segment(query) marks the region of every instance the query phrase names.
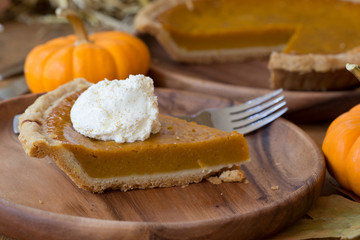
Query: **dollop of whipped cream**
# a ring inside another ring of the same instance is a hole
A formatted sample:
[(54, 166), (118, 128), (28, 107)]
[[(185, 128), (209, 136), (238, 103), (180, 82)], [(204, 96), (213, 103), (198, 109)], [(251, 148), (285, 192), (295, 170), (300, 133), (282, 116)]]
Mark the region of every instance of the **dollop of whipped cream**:
[(78, 97), (71, 110), (70, 116), (74, 129), (81, 134), (94, 139), (103, 140), (113, 140), (119, 143), (141, 141), (149, 138), (151, 133), (156, 133), (160, 131), (160, 127), (158, 105), (157, 98), (154, 94), (154, 87), (152, 79), (143, 75), (130, 75), (128, 79), (124, 80), (104, 80), (92, 85)]

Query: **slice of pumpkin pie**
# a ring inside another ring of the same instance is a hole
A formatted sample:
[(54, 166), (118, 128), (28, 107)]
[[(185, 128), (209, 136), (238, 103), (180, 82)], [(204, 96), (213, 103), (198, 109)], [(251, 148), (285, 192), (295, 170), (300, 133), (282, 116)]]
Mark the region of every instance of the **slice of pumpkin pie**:
[[(114, 93), (107, 93), (106, 97), (99, 96), (95, 99), (90, 99), (93, 93), (99, 91), (99, 88), (92, 88), (94, 85), (82, 79), (77, 79), (53, 91), (41, 96), (25, 111), (20, 120), (20, 133), (19, 138), (25, 151), (29, 156), (40, 158), (50, 156), (56, 163), (74, 182), (77, 186), (94, 192), (102, 192), (107, 189), (118, 189), (125, 191), (132, 189), (139, 189), (185, 185), (198, 182), (211, 175), (240, 166), (241, 163), (249, 159), (249, 151), (247, 143), (243, 135), (236, 132), (226, 132), (157, 113), (153, 108), (157, 103), (157, 99), (148, 92), (139, 93), (135, 96), (128, 91), (128, 95), (125, 100), (111, 95), (120, 90), (110, 86)], [(144, 99), (153, 99), (148, 105), (153, 110), (146, 110)], [(126, 90), (122, 90), (121, 96), (125, 96), (129, 86), (121, 86)], [(91, 106), (88, 111), (84, 111), (86, 101)], [(153, 87), (152, 83), (148, 86), (153, 93)], [(141, 89), (148, 83), (141, 83)], [(141, 81), (149, 80), (141, 76)], [(102, 83), (105, 85), (117, 80)], [(97, 126), (100, 122), (102, 127)]]
[(275, 88), (281, 87), (290, 90), (327, 90), (344, 89), (359, 85), (358, 81), (345, 70), (345, 63), (360, 63), (360, 25), (358, 21), (360, 9), (360, 1), (330, 0), (299, 0), (295, 2), (287, 0), (181, 0), (174, 1), (158, 0), (144, 7), (136, 17), (135, 26), (138, 31), (154, 35), (174, 60), (184, 62), (201, 63), (237, 61), (270, 55), (269, 66), (271, 73), (270, 87)]

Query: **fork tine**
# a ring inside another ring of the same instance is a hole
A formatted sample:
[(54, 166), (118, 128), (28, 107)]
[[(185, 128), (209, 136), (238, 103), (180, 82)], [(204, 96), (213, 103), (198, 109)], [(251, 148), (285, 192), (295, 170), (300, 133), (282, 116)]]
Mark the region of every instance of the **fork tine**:
[(248, 125), (239, 128), (235, 128), (233, 129), (239, 132), (239, 133), (246, 134), (255, 130), (275, 120), (285, 113), (285, 112), (289, 109), (286, 107), (266, 117), (252, 123)]
[(264, 118), (269, 115), (275, 112), (280, 109), (286, 105), (286, 101), (282, 101), (268, 108), (263, 111), (258, 112), (248, 117), (243, 117), (239, 119), (234, 120), (230, 121), (232, 122), (233, 129), (240, 128), (258, 120)]
[[(210, 109), (206, 110), (201, 113), (194, 116), (193, 120), (197, 121), (202, 118), (199, 117), (202, 116), (207, 119), (210, 117), (211, 126), (220, 129), (224, 131), (228, 131), (241, 130), (240, 132), (244, 132), (248, 133), (272, 121), (277, 117), (283, 115), (287, 110), (287, 108), (283, 108), (286, 104), (285, 97), (281, 94), (283, 90), (279, 89), (261, 97), (251, 100), (244, 104), (239, 105), (225, 108), (215, 109)], [(275, 117), (270, 121), (271, 117), (267, 117), (271, 114)], [(255, 125), (252, 123), (259, 122), (259, 124)], [(260, 120), (264, 124), (260, 125)], [(282, 110), (278, 110), (282, 108)]]
[(229, 112), (231, 114), (235, 114), (238, 112), (243, 111), (247, 109), (251, 108), (260, 104), (273, 98), (283, 92), (283, 89), (279, 89), (259, 97), (245, 102), (245, 103), (238, 105), (226, 108)]
[(284, 96), (280, 96), (276, 98), (256, 106), (247, 109), (243, 111), (233, 112), (233, 113), (229, 115), (231, 121), (237, 121), (248, 117), (257, 113), (261, 112), (270, 107), (284, 100)]

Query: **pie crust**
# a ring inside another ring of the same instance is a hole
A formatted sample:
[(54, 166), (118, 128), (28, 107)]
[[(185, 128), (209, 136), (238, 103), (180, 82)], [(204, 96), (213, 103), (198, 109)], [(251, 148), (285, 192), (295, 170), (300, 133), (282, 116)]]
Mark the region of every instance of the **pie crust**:
[[(200, 157), (195, 168), (178, 167), (177, 171), (136, 174), (113, 176), (105, 176), (96, 175), (89, 168), (84, 162), (76, 158), (77, 151), (73, 152), (73, 148), (66, 147), (67, 142), (59, 139), (56, 134), (49, 129), (49, 120), (51, 115), (58, 106), (71, 96), (82, 91), (92, 84), (82, 79), (78, 79), (61, 86), (55, 90), (41, 96), (30, 106), (26, 110), (21, 116), (19, 128), (20, 132), (19, 139), (25, 151), (29, 156), (40, 158), (50, 156), (54, 161), (73, 181), (77, 186), (95, 192), (102, 192), (107, 189), (118, 189), (125, 191), (132, 189), (141, 189), (159, 187), (166, 187), (182, 185), (186, 185), (190, 183), (196, 183), (213, 174), (225, 170), (230, 170), (238, 169), (241, 163), (249, 159), (248, 147), (245, 139), (240, 133), (226, 133), (219, 130), (199, 125), (168, 116), (162, 115), (160, 119), (166, 119), (174, 122), (180, 126), (177, 130), (181, 136), (180, 129), (189, 129), (189, 126), (197, 134), (205, 133), (205, 137), (201, 137), (202, 140), (195, 140), (194, 147), (187, 145), (182, 145), (178, 142), (179, 147), (177, 151), (185, 152), (181, 147), (187, 146), (186, 149), (192, 155), (198, 151), (204, 151), (199, 153)], [(225, 146), (224, 150), (220, 149), (217, 153), (225, 159), (213, 165), (202, 165), (201, 158), (204, 159), (204, 153), (219, 145)], [(133, 143), (140, 148), (124, 147), (124, 151), (127, 155), (120, 161), (143, 161), (141, 157), (130, 158), (128, 153), (137, 149), (141, 152), (149, 146), (145, 142)], [(159, 154), (165, 153), (160, 148), (166, 148), (159, 145), (152, 149), (156, 149), (155, 159), (157, 159)], [(96, 164), (103, 164), (100, 160), (104, 160), (108, 161), (102, 157)], [(96, 150), (101, 149), (97, 144), (95, 139)], [(168, 162), (172, 160), (167, 158), (161, 161)], [(85, 162), (94, 160), (86, 157)], [(89, 139), (79, 134), (72, 130), (82, 138)], [(90, 152), (91, 157), (97, 154), (94, 152)], [(136, 155), (145, 157), (148, 152), (145, 151), (144, 155)], [(212, 137), (212, 134), (221, 134), (218, 136)], [(115, 164), (119, 161), (116, 155)], [(103, 144), (109, 144), (105, 141), (101, 141)], [(185, 142), (184, 144), (192, 144), (192, 142)], [(164, 156), (170, 156), (167, 152)], [(233, 159), (235, 153), (237, 159)], [(195, 152), (190, 152), (193, 148)], [(91, 162), (88, 166), (93, 166)], [(229, 155), (228, 152), (234, 152)], [(230, 160), (227, 156), (231, 156)], [(94, 158), (97, 159), (98, 155)]]
[[(285, 45), (243, 47), (245, 48), (220, 49), (190, 50), (179, 47), (171, 37), (169, 33), (158, 19), (159, 15), (168, 10), (180, 4), (187, 4), (190, 8), (192, 1), (186, 0), (169, 1), (165, 0), (157, 0), (141, 10), (136, 17), (135, 22), (135, 27), (139, 32), (153, 35), (175, 61), (193, 63), (231, 62), (238, 61), (242, 61), (251, 58), (258, 58), (270, 56), (268, 67), (271, 73), (269, 84), (269, 88), (283, 88), (287, 90), (294, 90), (317, 91), (338, 90), (352, 88), (359, 85), (359, 81), (350, 73), (345, 68), (346, 63), (355, 63), (360, 64), (360, 47), (355, 48), (341, 53), (327, 54), (317, 54), (313, 53), (305, 54), (293, 54), (281, 52)], [(360, 3), (357, 0), (347, 2)]]

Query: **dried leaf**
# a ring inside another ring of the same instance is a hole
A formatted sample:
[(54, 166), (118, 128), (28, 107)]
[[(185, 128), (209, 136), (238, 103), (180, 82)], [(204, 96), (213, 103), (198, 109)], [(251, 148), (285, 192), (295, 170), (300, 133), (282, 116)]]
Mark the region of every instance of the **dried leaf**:
[(296, 239), (314, 239), (329, 238), (354, 239), (360, 236), (360, 203), (352, 201), (339, 195), (333, 195), (326, 197), (320, 197), (308, 213), (309, 218), (304, 218), (298, 221), (284, 231), (272, 238), (272, 240), (279, 239), (285, 239), (289, 240)]

